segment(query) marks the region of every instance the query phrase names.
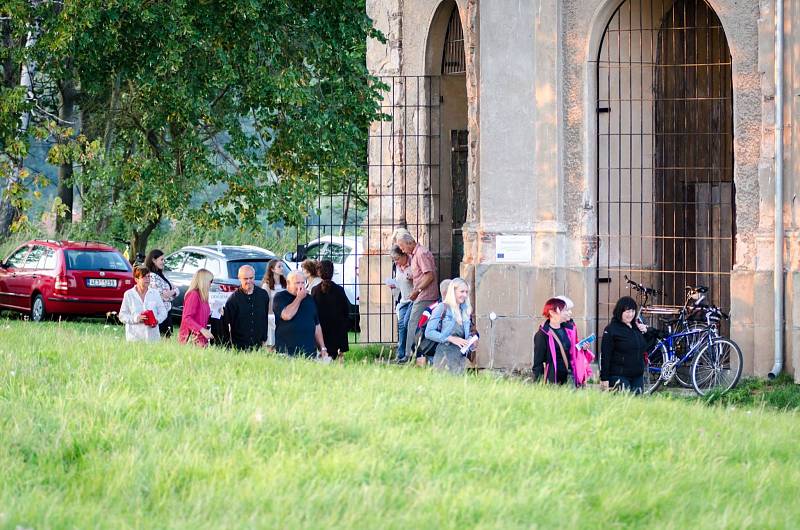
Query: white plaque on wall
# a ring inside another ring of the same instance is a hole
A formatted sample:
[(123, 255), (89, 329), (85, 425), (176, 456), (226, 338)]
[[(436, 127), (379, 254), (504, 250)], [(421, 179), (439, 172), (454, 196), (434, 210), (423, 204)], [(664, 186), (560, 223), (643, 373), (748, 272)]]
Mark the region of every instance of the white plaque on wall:
[(501, 263), (530, 263), (532, 256), (531, 235), (498, 235), (496, 238), (496, 262)]

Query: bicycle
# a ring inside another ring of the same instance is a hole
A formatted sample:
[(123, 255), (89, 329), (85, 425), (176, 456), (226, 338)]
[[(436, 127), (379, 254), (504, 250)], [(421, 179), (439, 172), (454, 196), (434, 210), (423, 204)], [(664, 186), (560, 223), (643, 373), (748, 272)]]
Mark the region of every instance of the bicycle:
[[(656, 345), (648, 352), (645, 358), (646, 367), (644, 381), (645, 393), (650, 394), (667, 384), (678, 374), (679, 368), (690, 364), (691, 387), (701, 397), (711, 391), (728, 391), (738, 383), (742, 373), (743, 357), (740, 349), (736, 343), (729, 339), (714, 334), (702, 329), (692, 329), (670, 334), (657, 341)], [(678, 352), (676, 345), (684, 342), (686, 349)]]
[[(678, 318), (667, 321), (669, 328), (667, 335), (659, 339), (645, 356), (646, 369), (644, 379), (645, 393), (651, 394), (674, 379), (684, 387), (692, 388), (701, 396), (713, 390), (727, 391), (737, 384), (741, 376), (743, 360), (740, 348), (734, 341), (719, 335), (717, 324), (721, 318), (729, 318), (718, 307), (703, 304), (708, 288), (701, 286), (686, 286), (687, 296), (683, 305), (678, 311)], [(652, 314), (674, 314), (675, 307), (669, 306), (648, 306), (649, 298), (661, 292), (634, 282), (625, 276), (626, 284), (645, 297), (640, 312), (644, 312), (647, 308), (656, 308)], [(704, 321), (696, 320), (701, 315)]]
[[(657, 318), (667, 326), (666, 334), (691, 329), (696, 329), (694, 325), (688, 324), (686, 316), (691, 293), (687, 295), (687, 299), (683, 307), (664, 305), (653, 305), (649, 303), (650, 299), (662, 295), (663, 291), (648, 287), (632, 280), (625, 275), (626, 288), (636, 291), (639, 308), (635, 320), (647, 325), (642, 316), (650, 317), (651, 322)], [(691, 367), (687, 358), (687, 362), (677, 367), (674, 377), (680, 386), (687, 388), (692, 388), (691, 379)], [(701, 336), (694, 334), (687, 334), (676, 341), (674, 349), (679, 354), (690, 350), (691, 343)], [(649, 326), (654, 328), (657, 326)]]

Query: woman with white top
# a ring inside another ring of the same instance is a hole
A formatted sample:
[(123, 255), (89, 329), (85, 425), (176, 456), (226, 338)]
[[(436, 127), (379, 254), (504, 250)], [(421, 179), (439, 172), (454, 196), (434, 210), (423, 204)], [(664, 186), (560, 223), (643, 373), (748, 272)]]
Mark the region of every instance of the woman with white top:
[[(163, 304), (168, 315), (172, 306), (172, 302), (179, 294), (179, 289), (173, 286), (164, 273), (164, 263), (165, 259), (164, 252), (159, 249), (152, 249), (145, 260), (144, 265), (150, 272), (150, 289), (156, 290), (160, 295)], [(159, 329), (162, 336), (169, 337), (172, 335), (172, 323), (170, 318), (166, 318), (163, 322), (159, 324)]]
[(301, 263), (301, 268), (306, 280), (306, 289), (309, 294), (317, 285), (323, 282), (320, 276), (319, 263), (317, 260), (307, 259)]
[[(134, 269), (135, 286), (125, 292), (118, 317), (125, 324), (126, 340), (131, 341), (158, 341), (160, 337), (159, 324), (167, 318), (167, 312), (164, 306), (163, 301), (158, 291), (150, 288), (150, 272), (146, 267), (140, 266)], [(148, 325), (146, 311), (152, 311), (155, 321)]]
[(275, 331), (276, 327), (275, 316), (273, 312), (273, 302), (275, 294), (285, 290), (287, 285), (286, 274), (282, 261), (275, 259), (269, 262), (267, 268), (266, 273), (262, 281), (261, 287), (267, 292), (269, 298), (268, 317), (268, 329), (267, 346), (274, 346), (275, 342)]

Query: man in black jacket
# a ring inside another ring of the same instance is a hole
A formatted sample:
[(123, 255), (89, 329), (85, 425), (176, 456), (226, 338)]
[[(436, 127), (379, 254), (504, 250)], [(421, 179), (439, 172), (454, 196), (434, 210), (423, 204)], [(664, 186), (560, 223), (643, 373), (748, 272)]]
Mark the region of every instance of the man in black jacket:
[(640, 322), (636, 322), (637, 305), (634, 299), (626, 296), (619, 299), (614, 309), (612, 320), (604, 330), (601, 347), (600, 370), (601, 388), (620, 388), (629, 390), (635, 393), (641, 393), (643, 389), (645, 365), (644, 356), (648, 348), (648, 343), (655, 331)]
[(238, 275), (241, 286), (230, 296), (225, 305), (223, 317), (225, 330), (229, 333), (230, 342), (236, 349), (256, 349), (266, 344), (268, 327), (268, 315), (269, 297), (265, 290), (255, 285), (255, 269), (247, 264), (239, 268)]

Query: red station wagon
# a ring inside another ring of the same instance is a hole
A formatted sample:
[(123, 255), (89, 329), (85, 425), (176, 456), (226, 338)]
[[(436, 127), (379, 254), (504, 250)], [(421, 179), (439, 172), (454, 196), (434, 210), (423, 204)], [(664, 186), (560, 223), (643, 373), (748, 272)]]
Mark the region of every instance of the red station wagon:
[(53, 314), (94, 315), (119, 310), (124, 292), (134, 285), (131, 266), (118, 250), (108, 245), (96, 242), (33, 240), (19, 247), (0, 264), (0, 307), (28, 313), (33, 321), (40, 321)]

